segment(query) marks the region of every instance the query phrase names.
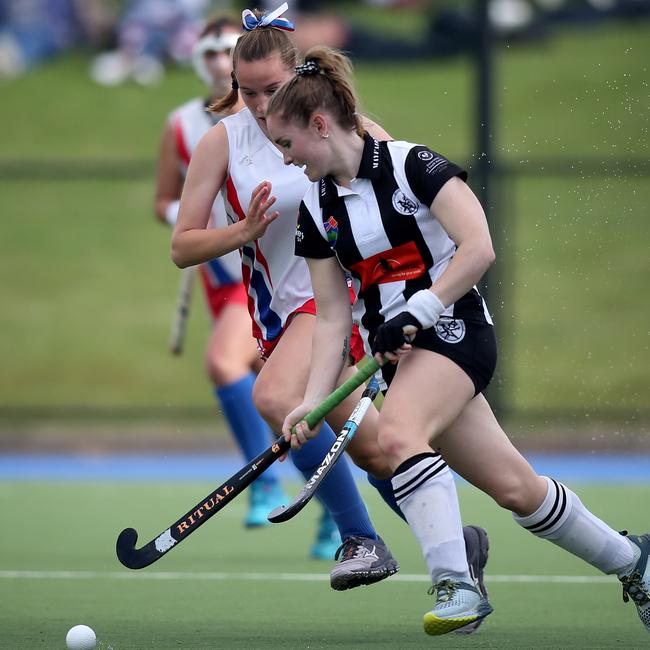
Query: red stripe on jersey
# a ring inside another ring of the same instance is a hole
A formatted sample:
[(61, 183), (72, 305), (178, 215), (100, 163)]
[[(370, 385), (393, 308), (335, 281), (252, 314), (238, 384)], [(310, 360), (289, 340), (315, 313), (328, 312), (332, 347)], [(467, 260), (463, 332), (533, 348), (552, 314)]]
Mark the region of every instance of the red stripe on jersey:
[(405, 281), (417, 278), (426, 273), (426, 266), (415, 243), (411, 241), (406, 244), (379, 253), (352, 265), (350, 269), (355, 276), (359, 278), (361, 284), (360, 292), (365, 291), (370, 285), (401, 281)]
[(228, 176), (226, 180), (226, 187), (227, 197), (228, 201), (234, 210), (236, 214), (239, 221), (242, 221), (246, 216), (243, 211), (240, 204), (237, 193), (236, 189), (234, 185), (230, 176)]
[[(253, 337), (257, 339), (264, 339), (263, 334), (255, 318), (255, 302), (253, 297), (250, 292), (251, 270), (247, 264), (242, 263), (242, 280), (246, 288), (248, 296), (248, 309), (252, 322)], [(234, 185), (229, 175), (226, 181), (226, 191), (228, 202), (232, 207), (239, 221), (247, 218), (242, 208)], [(265, 270), (269, 283), (271, 282), (270, 275), (267, 263), (259, 248), (256, 240), (255, 243), (255, 259), (261, 263)]]
[[(229, 202), (235, 211), (239, 221), (241, 221), (246, 218), (238, 198), (236, 189), (230, 177), (227, 178), (227, 197)], [(255, 250), (255, 259), (264, 268), (270, 287), (268, 288), (272, 288), (272, 279), (268, 264), (258, 245), (258, 240), (254, 240)]]
[(187, 147), (184, 136), (180, 118), (173, 119), (173, 125), (177, 152), (182, 161), (187, 165), (189, 165), (191, 155)]

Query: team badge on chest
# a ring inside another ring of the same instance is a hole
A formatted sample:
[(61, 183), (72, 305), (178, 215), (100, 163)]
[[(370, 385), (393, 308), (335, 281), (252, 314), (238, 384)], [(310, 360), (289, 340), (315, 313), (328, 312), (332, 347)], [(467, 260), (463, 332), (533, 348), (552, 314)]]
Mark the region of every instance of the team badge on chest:
[(392, 195), (392, 204), (394, 209), (399, 213), (405, 215), (414, 215), (418, 208), (418, 205), (403, 193), (401, 189), (398, 188)]
[(324, 223), (324, 228), (327, 236), (328, 242), (331, 248), (335, 248), (338, 237), (338, 223), (334, 217), (330, 216)]

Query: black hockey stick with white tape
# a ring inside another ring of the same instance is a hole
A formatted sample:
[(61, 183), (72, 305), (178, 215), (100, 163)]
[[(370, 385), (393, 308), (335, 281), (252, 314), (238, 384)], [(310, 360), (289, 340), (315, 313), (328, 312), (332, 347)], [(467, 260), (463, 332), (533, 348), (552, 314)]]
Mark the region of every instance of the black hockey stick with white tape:
[[(119, 534), (116, 545), (116, 551), (119, 561), (129, 569), (141, 569), (157, 561), (171, 549), (183, 540), (240, 494), (276, 460), (289, 451), (290, 445), (281, 435), (271, 446), (255, 459), (246, 465), (159, 535), (139, 549), (135, 548), (138, 537), (137, 531), (132, 528), (125, 529)], [(369, 362), (352, 377), (340, 386), (319, 405), (305, 416), (305, 420), (311, 429), (319, 422), (334, 408), (372, 375), (378, 369), (378, 365), (374, 360)]]
[(367, 411), (380, 389), (377, 379), (373, 378), (364, 391), (360, 400), (331, 447), (321, 463), (307, 482), (289, 505), (276, 507), (268, 516), (268, 520), (274, 523), (285, 522), (297, 515), (311, 500), (319, 486), (326, 477), (340, 457), (345, 451), (350, 443)]

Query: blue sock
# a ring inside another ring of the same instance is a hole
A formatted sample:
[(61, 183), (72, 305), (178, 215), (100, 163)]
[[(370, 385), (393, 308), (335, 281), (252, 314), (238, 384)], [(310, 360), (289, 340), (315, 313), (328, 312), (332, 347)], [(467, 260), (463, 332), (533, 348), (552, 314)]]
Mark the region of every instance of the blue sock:
[[(221, 404), (225, 416), (236, 441), (246, 460), (250, 461), (267, 449), (274, 438), (267, 424), (259, 414), (253, 404), (252, 393), (255, 377), (252, 372), (237, 381), (215, 389), (215, 394)], [(273, 483), (278, 481), (277, 473), (271, 465), (258, 480)]]
[[(319, 499), (330, 512), (339, 529), (340, 535), (343, 540), (352, 536), (362, 536), (374, 539), (378, 537), (352, 475), (348, 459), (342, 456), (318, 488), (317, 495)], [(306, 479), (310, 478), (329, 450), (335, 439), (335, 435), (329, 425), (324, 423), (317, 438), (311, 440), (297, 452), (291, 451), (290, 456), (294, 464)]]
[(391, 479), (379, 479), (368, 473), (367, 475), (368, 481), (378, 492), (387, 505), (401, 518), (405, 521), (407, 520), (398, 505), (394, 494)]

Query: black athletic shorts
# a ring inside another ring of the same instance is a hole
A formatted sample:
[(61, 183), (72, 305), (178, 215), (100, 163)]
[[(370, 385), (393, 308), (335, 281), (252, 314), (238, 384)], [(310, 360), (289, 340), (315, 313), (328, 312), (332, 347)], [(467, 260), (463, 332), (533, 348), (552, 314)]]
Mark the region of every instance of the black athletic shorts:
[[(429, 350), (445, 356), (457, 364), (470, 378), (474, 384), (475, 390), (475, 395), (483, 391), (488, 385), (495, 371), (497, 357), (496, 340), (493, 326), (485, 323), (448, 318), (441, 318), (434, 327), (419, 331), (412, 342), (413, 346)], [(382, 367), (382, 376), (389, 386), (396, 371), (396, 365), (388, 363)]]

